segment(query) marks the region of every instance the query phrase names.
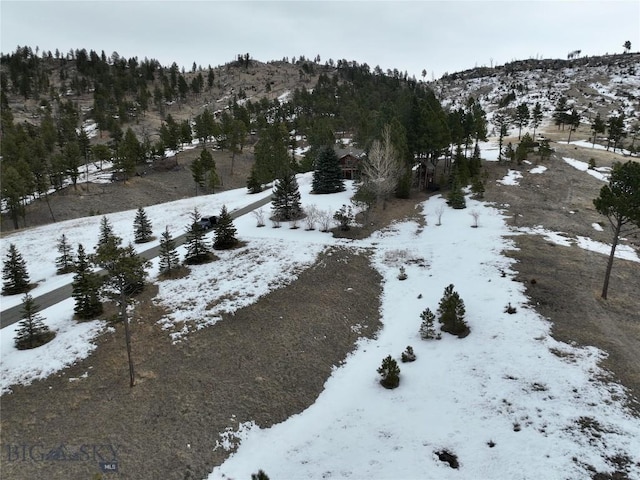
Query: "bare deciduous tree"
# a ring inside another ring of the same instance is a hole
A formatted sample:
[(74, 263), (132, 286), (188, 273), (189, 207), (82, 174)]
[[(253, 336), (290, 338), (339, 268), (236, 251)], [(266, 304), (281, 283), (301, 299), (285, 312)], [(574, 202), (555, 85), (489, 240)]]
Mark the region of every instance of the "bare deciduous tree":
[(472, 210), (470, 213), (474, 220), (474, 224), (472, 226), (473, 228), (477, 228), (479, 224), (478, 225), (478, 221), (480, 214), (478, 211)]
[(319, 212), (318, 208), (314, 205), (309, 205), (305, 210), (307, 215), (305, 219), (306, 230), (314, 230), (316, 222), (318, 218)]
[(398, 159), (398, 154), (391, 142), (391, 134), (388, 124), (383, 130), (382, 141), (376, 140), (373, 143), (367, 158), (363, 163), (362, 168), (362, 174), (366, 185), (375, 195), (377, 205), (382, 200), (384, 201), (389, 195), (395, 191), (397, 184), (402, 172)]
[(436, 210), (437, 221), (436, 226), (440, 226), (442, 223), (441, 221), (444, 210), (445, 209), (444, 204), (441, 204)]
[(257, 227), (261, 227), (265, 226), (265, 218), (263, 209), (253, 210), (252, 215), (256, 218), (257, 226)]
[(322, 232), (326, 232), (330, 229), (333, 218), (332, 212), (328, 210), (323, 210), (318, 212), (318, 220), (320, 224), (321, 230)]

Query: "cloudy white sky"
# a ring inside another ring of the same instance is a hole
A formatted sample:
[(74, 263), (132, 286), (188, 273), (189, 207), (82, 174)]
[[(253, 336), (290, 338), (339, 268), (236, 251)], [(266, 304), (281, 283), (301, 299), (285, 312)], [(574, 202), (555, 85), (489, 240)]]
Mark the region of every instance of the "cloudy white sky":
[(565, 58), (570, 51), (581, 50), (583, 55), (622, 53), (625, 40), (631, 41), (633, 52), (640, 48), (640, 0), (562, 1), (350, 1), (89, 1), (2, 1), (0, 5), (2, 53), (10, 53), (20, 44), (51, 51), (84, 48), (111, 54), (114, 50), (124, 57), (156, 58), (165, 66), (174, 62), (189, 69), (194, 61), (203, 67), (220, 65), (234, 59), (238, 53), (249, 53), (254, 60), (267, 61), (301, 56), (353, 60), (386, 70), (396, 68), (417, 76), (426, 68), (429, 77), (483, 65), (489, 66), (526, 58)]

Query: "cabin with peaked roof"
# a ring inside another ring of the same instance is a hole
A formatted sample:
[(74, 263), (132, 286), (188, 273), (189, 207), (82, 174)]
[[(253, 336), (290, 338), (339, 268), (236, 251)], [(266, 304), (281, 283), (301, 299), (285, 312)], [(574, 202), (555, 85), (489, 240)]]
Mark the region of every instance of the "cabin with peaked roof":
[(346, 149), (336, 149), (336, 154), (338, 158), (342, 172), (343, 179), (348, 180), (357, 180), (360, 176), (360, 163), (364, 156), (364, 151), (356, 148), (348, 148)]

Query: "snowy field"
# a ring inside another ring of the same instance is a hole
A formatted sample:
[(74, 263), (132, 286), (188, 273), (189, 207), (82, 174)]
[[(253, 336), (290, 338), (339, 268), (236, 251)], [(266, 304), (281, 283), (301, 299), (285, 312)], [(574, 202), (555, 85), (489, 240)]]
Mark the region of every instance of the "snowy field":
[[(550, 323), (529, 307), (523, 285), (513, 281), (512, 261), (501, 252), (515, 247), (509, 237), (525, 233), (509, 230), (502, 212), (486, 203), (468, 199), (465, 211), (445, 208), (441, 226), (436, 226), (437, 211), (445, 202), (439, 195), (421, 205), (427, 224), (424, 228), (413, 222), (399, 222), (363, 241), (338, 240), (318, 230), (292, 229), (284, 222), (281, 228), (257, 227), (253, 214), (234, 220), (243, 249), (218, 253), (222, 260), (193, 268), (188, 278), (161, 282), (158, 300), (173, 312), (160, 321), (174, 341), (189, 342), (189, 331), (215, 323), (223, 312), (230, 312), (257, 301), (259, 297), (294, 280), (329, 245), (372, 249), (374, 266), (384, 278), (381, 312), (383, 327), (375, 340), (362, 340), (343, 365), (335, 368), (318, 400), (305, 411), (272, 428), (261, 429), (250, 421), (240, 424), (232, 422), (213, 448), (235, 449), (231, 457), (211, 473), (209, 479), (248, 478), (262, 468), (271, 478), (505, 478), (583, 479), (589, 477), (588, 464), (603, 472), (613, 471), (608, 459), (620, 455), (638, 462), (640, 447), (640, 423), (623, 407), (624, 390), (620, 385), (594, 382), (595, 377), (608, 375), (597, 366), (606, 354), (594, 348), (580, 348), (555, 341), (550, 335)], [(13, 346), (14, 326), (3, 329), (0, 336), (0, 387), (3, 394), (10, 392), (11, 385), (45, 377), (92, 353), (94, 339), (107, 327), (104, 321), (77, 323), (72, 318), (74, 303), (70, 300), (40, 312), (57, 335), (51, 343), (33, 351), (17, 351)], [(40, 281), (34, 296), (72, 278), (55, 276), (53, 241), (63, 230), (74, 245), (81, 241), (90, 252), (97, 241), (100, 217), (90, 217), (10, 234), (2, 240), (2, 259), (11, 241), (23, 255), (33, 280)], [(216, 214), (224, 203), (230, 211), (259, 199), (241, 190), (183, 200), (145, 209), (158, 235), (167, 224), (174, 236), (183, 233), (194, 205), (204, 214)], [(452, 283), (465, 303), (471, 334), (463, 340), (444, 333), (443, 340), (422, 341), (418, 333), (423, 309), (436, 310), (445, 287)], [(397, 359), (408, 344), (414, 347), (418, 361), (401, 365), (400, 388), (387, 391), (379, 385), (376, 370), (388, 354)], [(303, 206), (332, 212), (349, 203), (353, 185), (341, 194), (317, 196), (310, 194), (311, 175), (298, 176)], [(107, 216), (125, 242), (132, 239), (135, 210)], [(542, 227), (533, 234), (554, 234), (565, 248), (601, 249), (590, 238), (569, 239)], [(207, 288), (208, 300), (221, 299), (215, 309), (205, 311), (194, 293)], [(452, 469), (436, 455), (445, 450), (458, 457), (459, 469)], [(640, 465), (631, 465), (628, 478), (640, 480)], [(2, 297), (2, 309), (20, 302), (20, 298)], [(408, 280), (397, 280), (400, 266), (407, 268)], [(479, 228), (473, 228), (472, 210), (478, 213)], [(513, 316), (504, 312), (509, 303), (518, 310)], [(518, 188), (518, 184), (505, 177), (506, 188)], [(155, 261), (150, 276), (154, 281), (158, 270)], [(632, 250), (628, 259), (638, 261), (637, 253)]]

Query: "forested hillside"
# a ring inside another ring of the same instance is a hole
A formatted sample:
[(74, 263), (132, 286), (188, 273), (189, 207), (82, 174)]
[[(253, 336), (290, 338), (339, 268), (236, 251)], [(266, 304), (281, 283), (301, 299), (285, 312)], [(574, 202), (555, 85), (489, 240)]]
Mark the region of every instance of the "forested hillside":
[[(161, 164), (164, 157), (196, 141), (209, 152), (230, 152), (232, 173), (236, 154), (253, 154), (252, 178), (263, 185), (278, 177), (282, 170), (292, 167), (302, 172), (311, 169), (317, 150), (344, 138), (366, 151), (387, 125), (404, 172), (396, 192), (400, 197), (408, 197), (412, 184), (411, 169), (417, 161), (445, 165), (446, 184), (466, 184), (479, 175), (479, 150), (471, 148), (489, 134), (503, 138), (515, 127), (520, 138), (523, 128), (539, 129), (544, 119), (552, 117), (558, 128), (576, 129), (580, 123), (589, 125), (614, 148), (626, 146), (634, 153), (640, 88), (635, 74), (640, 56), (631, 54), (572, 61), (518, 62), (491, 69), (478, 69), (451, 75), (434, 82), (418, 81), (397, 70), (385, 72), (354, 61), (295, 58), (265, 63), (254, 61), (247, 52), (222, 67), (192, 65), (191, 71), (180, 70), (175, 63), (167, 68), (154, 59), (122, 58), (115, 51), (111, 56), (84, 49), (54, 54), (23, 47), (1, 57), (1, 129), (3, 229), (29, 226), (27, 205), (34, 200), (48, 203), (60, 190), (76, 184), (90, 164), (113, 167), (113, 180), (125, 180)], [(212, 190), (223, 182), (208, 152), (192, 165), (194, 181), (202, 190)], [(525, 150), (533, 148), (528, 137)]]

